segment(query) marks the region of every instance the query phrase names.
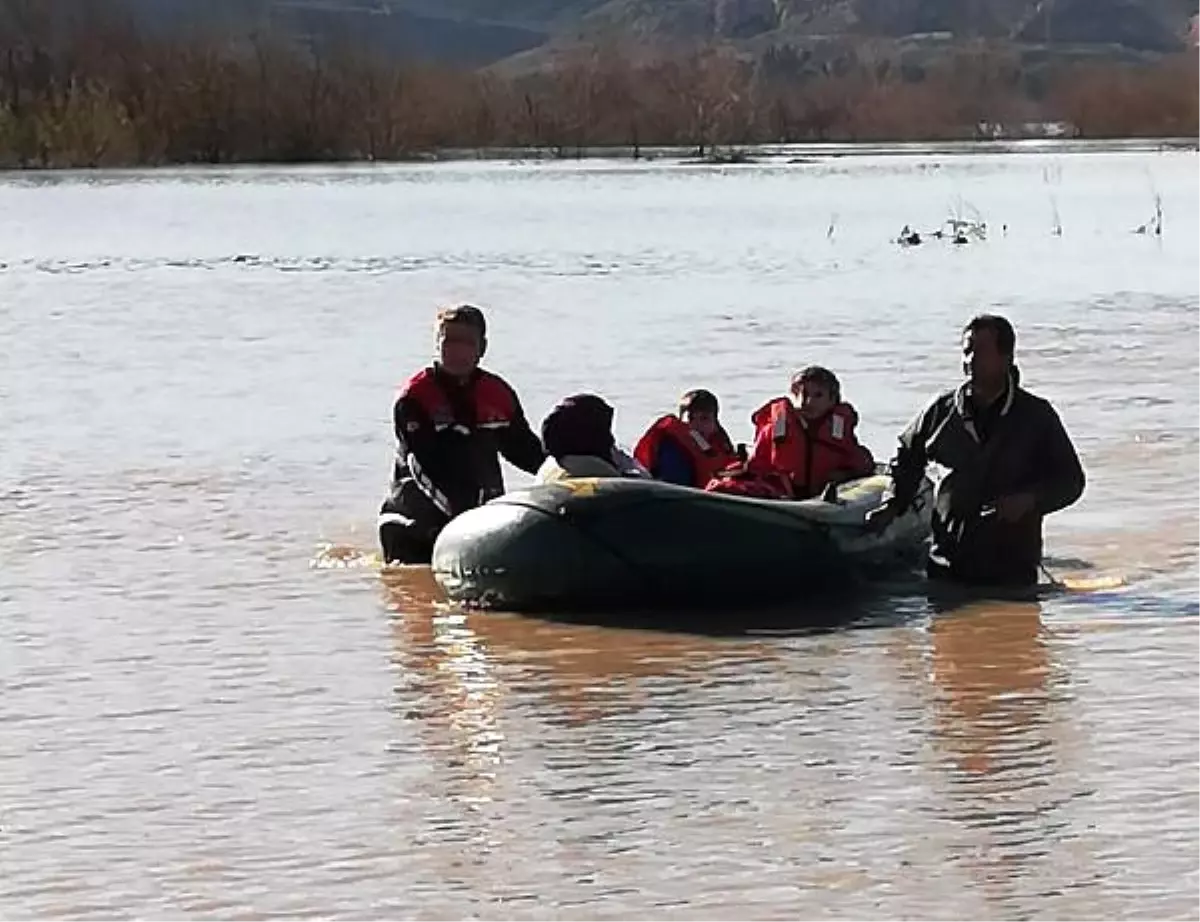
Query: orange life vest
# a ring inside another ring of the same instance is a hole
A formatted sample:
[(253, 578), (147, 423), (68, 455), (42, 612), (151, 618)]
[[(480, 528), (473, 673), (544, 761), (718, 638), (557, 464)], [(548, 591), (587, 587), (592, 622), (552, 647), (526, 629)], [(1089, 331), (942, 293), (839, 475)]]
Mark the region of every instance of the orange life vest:
[(657, 470), (658, 456), (664, 441), (670, 441), (686, 453), (691, 463), (693, 474), (693, 487), (702, 488), (719, 472), (739, 460), (728, 434), (720, 427), (712, 443), (671, 413), (659, 418), (647, 431), (635, 446), (634, 457), (653, 475)]
[(874, 461), (869, 451), (858, 443), (855, 433), (858, 417), (853, 407), (846, 403), (838, 403), (825, 415), (807, 426), (803, 425), (791, 400), (787, 396), (770, 401), (751, 416), (756, 433), (749, 468), (761, 472), (775, 471), (787, 475), (792, 482), (796, 499), (805, 499), (819, 494), (836, 472), (844, 470), (864, 477), (874, 470)]
[(512, 390), (500, 377), (484, 370), (477, 371), (471, 389), (471, 406), (455, 409), (439, 381), (438, 373), (432, 366), (418, 372), (402, 386), (399, 396), (415, 400), (427, 413), (437, 432), (453, 428), (466, 435), (477, 429), (487, 430), (502, 429), (510, 425), (516, 414), (516, 406)]

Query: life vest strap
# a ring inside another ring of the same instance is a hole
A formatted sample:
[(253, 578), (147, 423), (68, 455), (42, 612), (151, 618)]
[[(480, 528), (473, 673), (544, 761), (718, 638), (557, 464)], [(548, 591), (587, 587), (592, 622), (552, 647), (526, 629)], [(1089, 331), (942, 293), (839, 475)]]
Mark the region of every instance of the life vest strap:
[(697, 431), (689, 426), (688, 429), (689, 434), (699, 449), (704, 453), (708, 455), (712, 454), (714, 450), (712, 445)]

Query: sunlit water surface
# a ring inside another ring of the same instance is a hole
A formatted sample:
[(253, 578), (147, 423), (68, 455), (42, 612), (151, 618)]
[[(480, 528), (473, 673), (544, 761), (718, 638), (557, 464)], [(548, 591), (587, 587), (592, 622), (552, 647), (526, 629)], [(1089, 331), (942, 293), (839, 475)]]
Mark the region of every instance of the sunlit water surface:
[[(490, 918), (1147, 918), (1198, 915), (1197, 524), (1197, 170), (1194, 152), (1013, 155), (862, 156), (722, 168), (605, 162), (5, 176), (0, 185), (0, 914), (6, 917), (263, 916)], [(572, 626), (510, 616), (463, 614), (443, 606), (426, 570), (378, 573), (372, 520), (388, 476), (392, 389), (430, 354), (432, 308), (460, 299), (484, 305), (493, 329), (487, 364), (515, 383), (534, 423), (564, 394), (595, 389), (618, 407), (617, 432), (626, 443), (688, 386), (712, 386), (736, 437), (748, 438), (748, 413), (811, 361), (837, 369), (875, 454), (887, 458), (899, 428), (937, 389), (958, 383), (958, 327), (975, 311), (995, 308), (1014, 319), (1025, 383), (1058, 406), (1089, 471), (1085, 500), (1048, 523), (1050, 570), (1094, 587), (1029, 603), (934, 604), (918, 589), (856, 603), (870, 626), (819, 634), (724, 637)], [(955, 212), (988, 221), (987, 241), (902, 248), (890, 242), (905, 223), (931, 230)], [(1162, 237), (1131, 232), (1154, 215), (1156, 193), (1164, 205)]]

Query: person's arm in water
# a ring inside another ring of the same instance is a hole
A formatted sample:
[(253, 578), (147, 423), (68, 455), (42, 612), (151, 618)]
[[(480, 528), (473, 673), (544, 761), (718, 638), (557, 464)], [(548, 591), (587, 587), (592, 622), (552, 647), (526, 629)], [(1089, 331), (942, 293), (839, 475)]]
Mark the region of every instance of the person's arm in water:
[(410, 397), (402, 396), (395, 403), (393, 413), (394, 428), (401, 456), (406, 460), (410, 471), (419, 486), (448, 517), (477, 503), (478, 489), (469, 442), (463, 437), (460, 451), (447, 450), (445, 441), (437, 437), (432, 421), (418, 402)]
[(703, 487), (705, 484), (695, 484), (695, 475), (691, 460), (686, 453), (668, 438), (663, 438), (660, 445), (653, 475), (657, 480), (678, 485)]
[(540, 439), (532, 429), (514, 391), (512, 395), (514, 410), (513, 418), (509, 426), (499, 431), (498, 444), (501, 454), (515, 467), (529, 474), (536, 474), (547, 456)]

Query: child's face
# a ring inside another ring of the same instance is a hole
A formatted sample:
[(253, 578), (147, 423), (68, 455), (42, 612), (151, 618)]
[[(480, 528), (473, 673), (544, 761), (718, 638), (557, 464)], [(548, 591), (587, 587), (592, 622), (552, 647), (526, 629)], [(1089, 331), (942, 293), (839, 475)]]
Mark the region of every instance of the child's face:
[(797, 401), (799, 413), (805, 420), (813, 420), (822, 416), (834, 406), (833, 394), (822, 384), (812, 380), (801, 383)]
[(698, 411), (692, 410), (684, 413), (684, 422), (705, 439), (712, 439), (717, 430), (718, 424), (717, 415), (709, 411)]

